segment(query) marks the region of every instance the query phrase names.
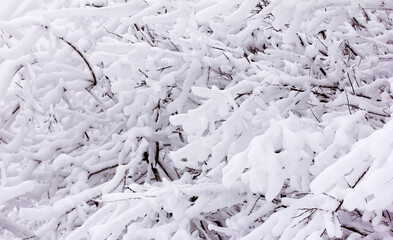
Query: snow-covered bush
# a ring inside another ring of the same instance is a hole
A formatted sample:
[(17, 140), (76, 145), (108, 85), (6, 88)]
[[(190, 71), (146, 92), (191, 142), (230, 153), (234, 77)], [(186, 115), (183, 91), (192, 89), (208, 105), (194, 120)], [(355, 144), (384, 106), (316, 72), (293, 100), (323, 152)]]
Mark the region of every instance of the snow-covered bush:
[(382, 239), (393, 238), (393, 190), (392, 124), (391, 115), (393, 71), (393, 4), (386, 1), (258, 0), (194, 0), (190, 1), (150, 0), (124, 0), (24, 1), (4, 0), (0, 13), (0, 164), (1, 175), (0, 196), (0, 235), (4, 238), (75, 239)]

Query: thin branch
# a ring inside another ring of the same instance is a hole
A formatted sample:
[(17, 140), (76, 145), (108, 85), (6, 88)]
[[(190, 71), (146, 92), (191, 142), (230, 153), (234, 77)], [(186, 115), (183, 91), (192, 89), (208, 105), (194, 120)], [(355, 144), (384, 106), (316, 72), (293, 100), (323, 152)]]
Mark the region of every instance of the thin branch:
[(365, 175), (368, 171), (370, 168), (370, 167), (366, 169), (367, 170), (363, 172), (363, 173), (355, 183), (353, 186), (350, 187), (353, 188), (357, 186), (357, 185), (360, 181)]
[(312, 114), (316, 120), (320, 123), (321, 123), (321, 120), (319, 120), (313, 111), (311, 107), (308, 108), (310, 109)]
[[(353, 186), (349, 186), (352, 188), (356, 187), (357, 185), (360, 181), (365, 175), (368, 171), (370, 167), (368, 168), (367, 169), (367, 170), (363, 172), (363, 173), (358, 179)], [(336, 212), (340, 209), (342, 205), (344, 200), (341, 200), (338, 206), (335, 210), (334, 212)]]
[(147, 79), (148, 77), (149, 76), (140, 69), (138, 69), (139, 72), (143, 74)]
[(356, 95), (352, 82), (348, 73), (347, 71), (347, 76), (350, 83), (352, 89), (353, 95)]
[(326, 232), (326, 230), (327, 232), (326, 227), (322, 233), (321, 233), (320, 237), (322, 237)]
[(256, 205), (259, 200), (260, 198), (261, 200), (261, 196), (259, 196), (255, 202), (253, 206), (248, 215), (250, 215), (253, 211)]
[(92, 178), (92, 176), (107, 170), (114, 168), (118, 166), (118, 164), (115, 165), (111, 166), (110, 166), (97, 171), (89, 174), (88, 178), (89, 180), (91, 176)]
[(163, 171), (171, 181), (174, 181), (173, 176), (172, 178), (166, 169), (165, 170), (163, 163), (162, 165), (161, 161), (158, 160), (157, 163)]
[(367, 234), (358, 230), (355, 228), (350, 226), (344, 225), (342, 225), (342, 228), (346, 229), (350, 231), (355, 232), (363, 236), (367, 236)]
[(92, 86), (96, 86), (97, 82), (97, 79), (95, 74), (90, 64), (87, 60), (86, 58), (79, 49), (77, 49), (74, 45), (63, 38), (61, 37), (57, 37), (61, 40), (67, 44), (77, 52), (78, 54), (83, 60), (86, 64), (90, 71), (93, 79), (93, 83)]
[(341, 207), (343, 203), (343, 200), (341, 200), (338, 206), (335, 210), (334, 212), (337, 212)]
[(20, 109), (20, 105), (18, 104), (16, 108), (13, 110), (12, 115), (13, 115)]
[(134, 180), (135, 183), (137, 183), (141, 178), (142, 180), (142, 176), (143, 178), (147, 173), (148, 172), (144, 172), (144, 173), (139, 176), (139, 177)]

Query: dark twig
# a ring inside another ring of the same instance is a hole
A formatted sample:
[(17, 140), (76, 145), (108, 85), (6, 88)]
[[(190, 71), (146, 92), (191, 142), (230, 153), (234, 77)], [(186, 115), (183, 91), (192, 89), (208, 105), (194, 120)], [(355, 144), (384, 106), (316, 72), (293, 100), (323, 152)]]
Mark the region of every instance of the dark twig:
[(115, 165), (111, 166), (110, 166), (97, 171), (89, 174), (88, 178), (89, 180), (92, 176), (107, 170), (114, 168), (118, 166), (118, 164)]
[(138, 69), (139, 72), (143, 74), (147, 79), (148, 77), (149, 76), (140, 69)]
[(315, 119), (320, 123), (321, 123), (321, 120), (319, 120), (313, 111), (311, 107), (309, 107), (310, 110)]
[(355, 228), (350, 226), (344, 225), (342, 225), (342, 228), (346, 229), (350, 231), (355, 232), (363, 236), (367, 236), (367, 234), (358, 230)]
[(250, 215), (253, 211), (256, 205), (259, 200), (260, 199), (263, 197), (259, 196), (255, 202), (253, 206), (248, 215)]
[(341, 200), (338, 206), (335, 210), (334, 212), (337, 212), (341, 207), (343, 203), (343, 200)]
[(172, 181), (174, 180), (170, 175), (164, 166), (161, 162), (159, 158), (159, 153), (160, 149), (159, 146), (159, 142), (156, 142), (156, 147), (155, 152), (156, 150), (155, 158), (155, 162), (162, 170), (168, 178)]
[[(356, 187), (357, 185), (360, 181), (365, 175), (368, 171), (369, 169), (368, 167), (367, 170), (363, 172), (363, 173), (358, 179), (353, 186), (349, 186), (352, 188)], [(336, 213), (341, 207), (343, 203), (343, 200), (341, 200), (338, 206), (335, 210)]]
[(365, 175), (368, 171), (370, 168), (370, 167), (366, 169), (367, 170), (363, 172), (363, 173), (355, 183), (353, 186), (350, 187), (353, 188), (357, 186), (357, 185), (360, 181)]
[(325, 228), (324, 230), (321, 234), (320, 237), (321, 237), (325, 234), (327, 230)]
[(95, 74), (90, 64), (87, 60), (86, 58), (79, 49), (74, 46), (74, 45), (63, 38), (61, 37), (57, 37), (64, 42), (76, 51), (80, 57), (81, 57), (89, 69), (91, 73), (93, 79), (93, 83), (92, 86), (96, 86), (97, 82), (97, 79)]
[(20, 109), (20, 105), (18, 104), (16, 108), (13, 110), (12, 115), (13, 115)]

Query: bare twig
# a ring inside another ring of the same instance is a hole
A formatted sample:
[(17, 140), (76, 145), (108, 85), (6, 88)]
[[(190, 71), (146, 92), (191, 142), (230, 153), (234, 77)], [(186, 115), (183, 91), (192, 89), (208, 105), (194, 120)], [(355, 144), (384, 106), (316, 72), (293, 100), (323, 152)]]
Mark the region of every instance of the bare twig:
[(263, 197), (259, 196), (255, 202), (253, 206), (248, 215), (250, 215), (253, 211), (256, 205), (259, 200), (260, 199)]
[(363, 236), (367, 236), (368, 234), (365, 233), (360, 231), (353, 227), (345, 225), (341, 225), (343, 226), (341, 227), (350, 231), (355, 232)]
[(89, 69), (91, 73), (93, 79), (93, 83), (92, 86), (96, 86), (97, 82), (96, 76), (90, 64), (87, 60), (86, 58), (78, 48), (74, 46), (74, 45), (63, 38), (61, 37), (57, 37), (64, 42), (76, 51), (80, 57), (81, 57)]
[(148, 77), (149, 76), (140, 69), (138, 69), (139, 72), (143, 74), (147, 79)]
[(118, 166), (118, 164), (115, 164), (117, 165), (110, 166), (94, 172), (89, 174), (88, 178), (89, 180), (92, 176), (107, 170), (112, 169)]
[(313, 111), (311, 107), (309, 107), (310, 110), (315, 119), (320, 123), (321, 123), (321, 120), (319, 120)]
[(358, 179), (353, 186), (350, 187), (353, 188), (357, 186), (357, 185), (360, 181), (365, 175), (368, 171), (370, 168), (370, 167), (366, 169), (363, 173)]

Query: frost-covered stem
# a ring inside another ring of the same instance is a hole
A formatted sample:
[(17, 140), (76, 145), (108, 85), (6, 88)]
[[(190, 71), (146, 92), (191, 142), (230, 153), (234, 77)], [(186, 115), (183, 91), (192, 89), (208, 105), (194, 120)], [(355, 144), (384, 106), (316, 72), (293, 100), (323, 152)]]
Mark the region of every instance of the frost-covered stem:
[(352, 114), (350, 107), (350, 105), (348, 95), (346, 91), (344, 89), (344, 92), (346, 96), (347, 103), (348, 109), (350, 114)]
[(356, 95), (352, 82), (348, 73), (347, 72), (347, 76), (350, 83), (352, 89), (353, 95)]

